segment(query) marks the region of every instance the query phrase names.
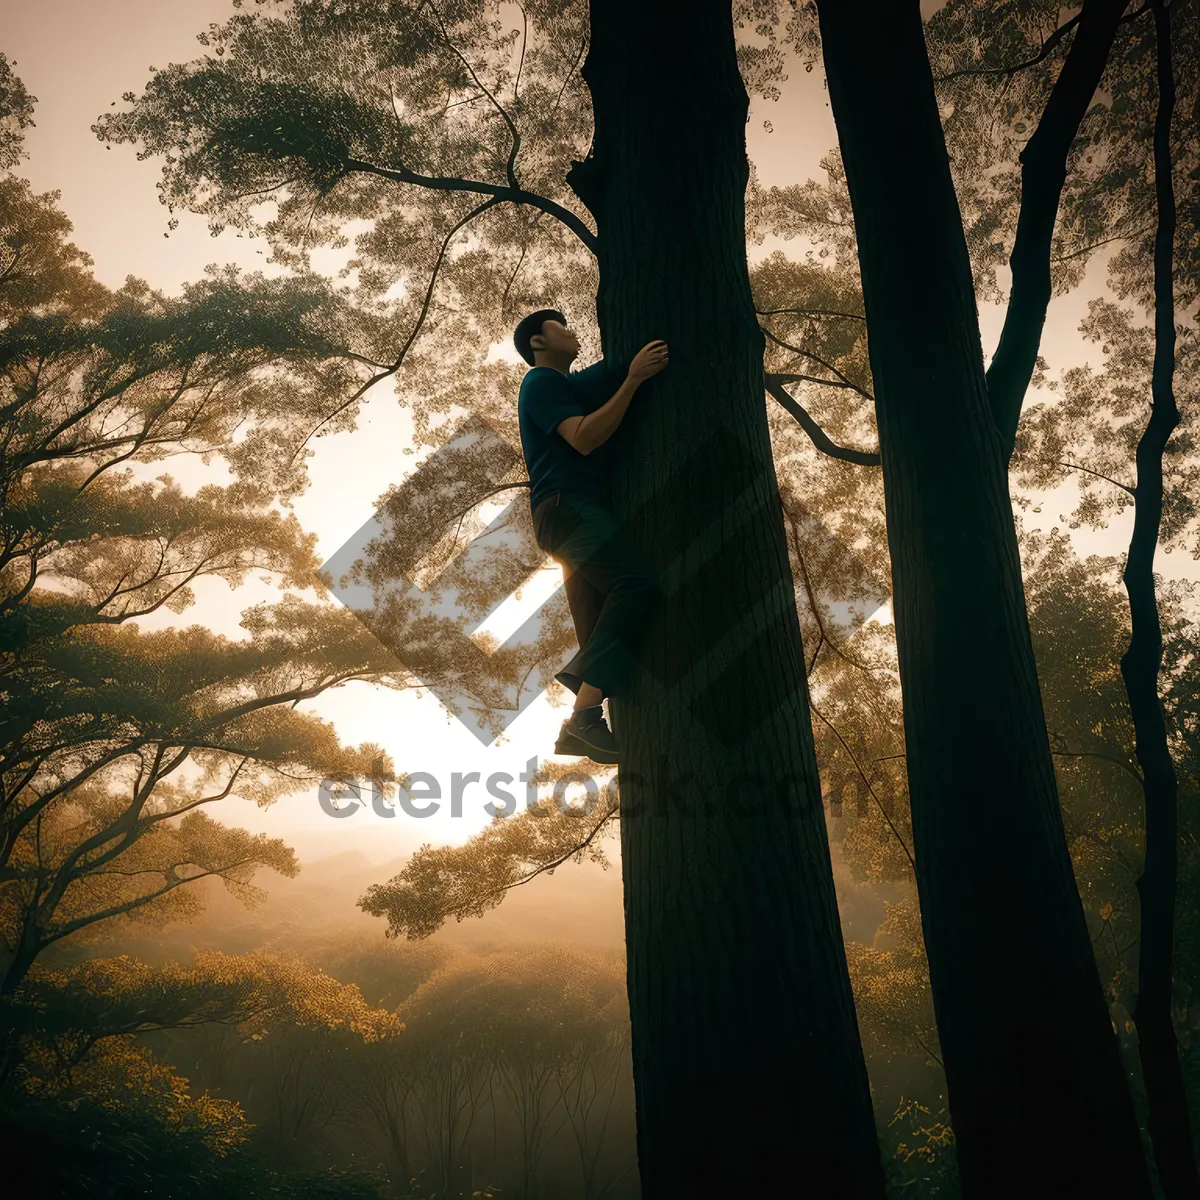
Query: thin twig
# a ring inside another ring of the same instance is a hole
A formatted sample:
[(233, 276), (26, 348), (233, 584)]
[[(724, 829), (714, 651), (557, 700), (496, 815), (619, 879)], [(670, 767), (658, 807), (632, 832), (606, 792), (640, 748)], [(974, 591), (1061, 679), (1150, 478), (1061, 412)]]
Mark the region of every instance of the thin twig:
[(489, 208), (501, 202), (499, 197), (494, 196), (472, 210), (457, 222), (447, 234), (437, 255), (420, 313), (409, 336), (394, 362), (361, 385), (350, 397), (319, 422), (306, 436), (292, 457), (293, 462), (313, 435), (323, 426), (348, 407), (352, 405), (369, 389), (398, 370), (422, 326), (427, 315), (439, 271), (450, 242), (456, 233), (471, 220)]
[(1132, 497), (1136, 498), (1136, 489), (1129, 486), (1102, 473), (1076, 463), (1063, 460), (1051, 460), (1053, 465), (1082, 472), (1108, 482), (1112, 484)]
[(520, 186), (515, 171), (515, 163), (521, 143), (520, 135), (512, 118), (491, 92), (480, 80), (474, 69), (466, 58), (451, 41), (436, 5), (429, 0), (428, 6), (433, 13), (445, 42), (467, 69), (476, 85), (482, 90), (508, 126), (512, 139), (510, 154), (506, 167), (506, 172), (510, 187), (517, 190)]
[(1063, 25), (1059, 27), (1046, 39), (1037, 55), (1026, 61), (1012, 66), (995, 68), (966, 68), (934, 79), (934, 83), (944, 83), (960, 77), (983, 77), (1001, 75), (1010, 77), (1020, 71), (1036, 65), (1045, 60), (1056, 48), (1063, 39), (1081, 20), (1082, 13), (1079, 13)]
[(755, 310), (757, 315), (764, 316), (783, 314), (791, 314), (803, 316), (838, 318), (849, 319), (865, 323), (866, 318), (862, 315), (835, 310), (794, 308), (779, 308), (770, 310)]
[(890, 817), (853, 752), (839, 731), (820, 711), (815, 705), (810, 703), (811, 711), (832, 731), (847, 753), (857, 772), (875, 801), (889, 828), (901, 846), (915, 875), (916, 870), (914, 857), (907, 844)]
[(846, 387), (858, 393), (874, 404), (874, 397), (867, 391), (852, 381), (842, 372), (832, 364), (815, 353), (795, 346), (779, 338), (764, 327), (760, 326), (767, 337), (782, 347), (802, 357), (809, 358), (834, 374), (841, 383)]

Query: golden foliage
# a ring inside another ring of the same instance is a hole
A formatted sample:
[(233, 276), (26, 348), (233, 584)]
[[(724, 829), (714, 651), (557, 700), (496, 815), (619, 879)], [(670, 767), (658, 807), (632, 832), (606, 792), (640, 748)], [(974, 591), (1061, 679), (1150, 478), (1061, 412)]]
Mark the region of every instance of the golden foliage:
[(215, 1154), (223, 1155), (247, 1139), (250, 1129), (239, 1104), (206, 1094), (191, 1096), (187, 1081), (167, 1065), (156, 1060), (134, 1037), (113, 1037), (98, 1044), (68, 1072), (61, 1071), (53, 1049), (44, 1043), (35, 1043), (28, 1050), (22, 1066), (22, 1083), (31, 1097), (56, 1099), (73, 1108), (83, 1102), (114, 1111), (135, 1111), (173, 1132), (193, 1134)]

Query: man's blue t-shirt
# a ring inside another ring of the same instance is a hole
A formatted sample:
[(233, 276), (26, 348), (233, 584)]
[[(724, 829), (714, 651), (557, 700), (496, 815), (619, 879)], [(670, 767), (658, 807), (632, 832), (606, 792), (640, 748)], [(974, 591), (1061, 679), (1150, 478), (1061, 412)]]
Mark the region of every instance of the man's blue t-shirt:
[(610, 497), (610, 462), (607, 443), (584, 455), (575, 450), (557, 431), (557, 426), (567, 417), (588, 415), (606, 403), (621, 385), (602, 359), (586, 368), (566, 374), (547, 366), (532, 367), (523, 377), (518, 400), (518, 416), (522, 447), (531, 485), (530, 498), (531, 508), (554, 491), (583, 496), (608, 506)]

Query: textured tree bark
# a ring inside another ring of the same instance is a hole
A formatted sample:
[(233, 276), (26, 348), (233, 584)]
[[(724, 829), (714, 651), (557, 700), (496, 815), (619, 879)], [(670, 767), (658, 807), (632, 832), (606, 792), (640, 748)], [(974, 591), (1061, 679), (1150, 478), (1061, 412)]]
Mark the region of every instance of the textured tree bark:
[(573, 168), (567, 179), (597, 219), (600, 275), (597, 305), (606, 357), (624, 362), (655, 337), (669, 341), (671, 366), (642, 387), (616, 437), (615, 507), (661, 575), (665, 594), (640, 649), (635, 681), (612, 709), (624, 756), (620, 772), (622, 854), (639, 1163), (645, 1200), (701, 1195), (883, 1197), (884, 1191), (869, 1094), (841, 937), (811, 731), (803, 653), (765, 412), (762, 339), (750, 296), (744, 223), (746, 91), (738, 72), (729, 0), (695, 0), (685, 14), (669, 0), (591, 0), (592, 39), (583, 69), (595, 110), (594, 154)]
[(1159, 95), (1154, 134), (1157, 217), (1154, 268), (1155, 304), (1155, 343), (1151, 414), (1136, 452), (1137, 476), (1134, 526), (1123, 577), (1130, 604), (1132, 639), (1120, 663), (1135, 729), (1136, 754), (1143, 773), (1145, 816), (1145, 856), (1143, 872), (1137, 882), (1141, 911), (1137, 1001), (1133, 1013), (1147, 1098), (1149, 1128), (1159, 1179), (1167, 1200), (1200, 1197), (1200, 1187), (1185, 1086), (1172, 1017), (1173, 948), (1178, 866), (1177, 782), (1158, 690), (1163, 644), (1153, 570), (1163, 503), (1163, 453), (1180, 417), (1173, 390), (1175, 339), (1173, 248), (1177, 222), (1171, 163), (1170, 130), (1175, 101), (1170, 32), (1170, 11), (1163, 0), (1153, 0)]
[[(1068, 854), (1028, 627), (1002, 440), (990, 413), (970, 267), (916, 1), (868, 0), (856, 5), (818, 0), (826, 74), (855, 216), (880, 434), (919, 895), (964, 1195), (970, 1197), (1150, 1196), (1132, 1100), (1105, 1002)], [(1032, 1162), (1016, 1150), (1028, 1141), (1029, 1104), (1053, 1116)]]

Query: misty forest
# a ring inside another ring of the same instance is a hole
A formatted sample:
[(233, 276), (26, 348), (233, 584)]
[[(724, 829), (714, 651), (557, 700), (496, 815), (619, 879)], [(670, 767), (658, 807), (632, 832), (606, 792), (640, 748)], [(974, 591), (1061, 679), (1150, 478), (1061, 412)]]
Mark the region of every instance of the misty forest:
[[(233, 0), (220, 23), (174, 4), (195, 56), (131, 76), (89, 130), (111, 162), (154, 166), (160, 252), (189, 227), (266, 247), (259, 271), (219, 260), (178, 289), (102, 282), (62, 194), (33, 186), (35, 132), (52, 88), (0, 42), (0, 1146), (13, 1196), (623, 1200), (687, 1197), (1200, 1199), (1200, 92), (1198, 0), (946, 0)], [(545, 754), (527, 802), (454, 842), (424, 834), (392, 853), (298, 853), (274, 818), (291, 796), (402, 813), (408, 769), (392, 750), (317, 711), (334, 689), (442, 706), (498, 739), (572, 652), (576, 636), (561, 592), (525, 640), (463, 636), (548, 562), (534, 540), (515, 404), (526, 364), (498, 352), (523, 316), (549, 306), (569, 314), (586, 362), (627, 362), (654, 337), (671, 343), (670, 367), (645, 385), (613, 440), (613, 505), (665, 582), (632, 686), (610, 705), (623, 756), (583, 798), (576, 760)], [(377, 511), (388, 519), (352, 570), (357, 608), (295, 510), (336, 438), (371, 452), (366, 415), (391, 405), (410, 423)], [(830, 130), (818, 172), (753, 157), (804, 77), (813, 128)], [(213, 581), (240, 606), (236, 636), (212, 627), (204, 611)], [(1063, 306), (1078, 314), (1066, 338), (1046, 332)]]

